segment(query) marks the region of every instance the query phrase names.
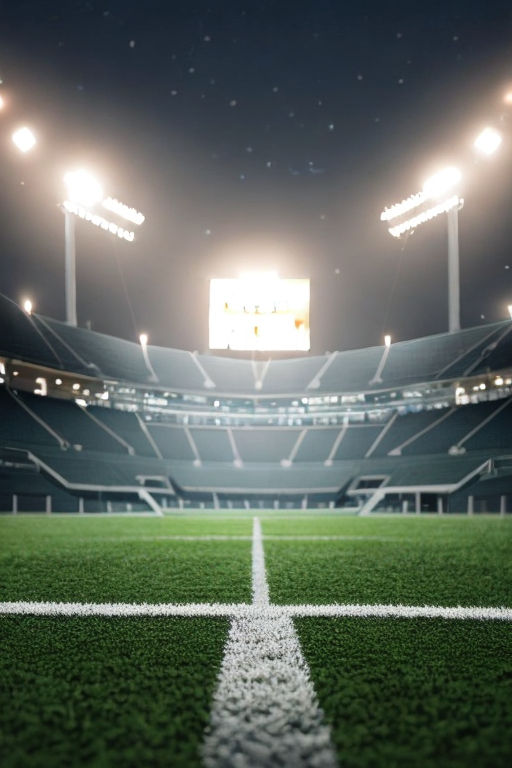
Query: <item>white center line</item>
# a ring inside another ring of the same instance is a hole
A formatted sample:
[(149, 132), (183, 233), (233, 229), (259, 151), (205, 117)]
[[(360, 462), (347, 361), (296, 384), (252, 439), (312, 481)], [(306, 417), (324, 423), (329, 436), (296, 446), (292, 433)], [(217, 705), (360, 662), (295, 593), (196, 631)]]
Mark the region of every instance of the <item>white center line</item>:
[(260, 523), (256, 517), (253, 522), (252, 575), (253, 605), (258, 612), (254, 615), (235, 616), (231, 625), (214, 700), (209, 727), (203, 747), (203, 757), (206, 768), (275, 768), (280, 765), (301, 768), (314, 765), (330, 768), (338, 765), (330, 739), (330, 728), (322, 723), (323, 717), (311, 680), (308, 666), (302, 654), (298, 637), (291, 617), (279, 612), (274, 613), (270, 604)]

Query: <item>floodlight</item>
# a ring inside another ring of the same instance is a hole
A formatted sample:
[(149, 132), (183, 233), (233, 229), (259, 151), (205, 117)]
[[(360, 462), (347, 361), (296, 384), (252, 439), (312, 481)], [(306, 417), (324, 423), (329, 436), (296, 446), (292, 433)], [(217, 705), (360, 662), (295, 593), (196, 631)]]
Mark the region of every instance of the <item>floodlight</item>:
[(141, 333), (139, 336), (139, 340), (142, 347), (146, 347), (148, 342), (148, 335), (145, 333)]
[(98, 180), (89, 172), (83, 169), (79, 169), (65, 174), (64, 179), (68, 193), (68, 197), (71, 202), (81, 204), (88, 207), (100, 202), (103, 198), (103, 192), (102, 187)]
[(509, 304), (508, 307), (509, 314), (512, 320), (512, 304)]
[(33, 314), (32, 313), (33, 305), (31, 300), (30, 299), (26, 299), (23, 303), (23, 308), (25, 312), (29, 315)]
[(427, 222), (443, 213), (448, 213), (449, 211), (456, 210), (462, 207), (464, 201), (456, 195), (452, 196), (415, 216), (392, 227), (388, 228), (389, 233), (394, 237), (399, 237), (406, 232), (413, 231), (420, 225)]
[(425, 181), (423, 185), (423, 192), (426, 197), (433, 198), (440, 197), (457, 184), (461, 180), (462, 176), (461, 171), (457, 168), (453, 166), (449, 166), (436, 173)]
[(5, 105), (5, 101), (2, 95), (0, 93), (0, 109), (3, 109)]
[(388, 334), (384, 336), (384, 338), (385, 346), (389, 348), (391, 344), (391, 335)]
[(475, 140), (473, 145), (476, 150), (482, 154), (488, 156), (492, 155), (499, 147), (502, 142), (502, 137), (500, 133), (491, 127), (484, 128)]
[(36, 143), (36, 139), (34, 134), (29, 128), (25, 126), (18, 129), (12, 134), (12, 140), (16, 146), (21, 152), (25, 153), (29, 151), (34, 147)]
[(503, 98), (504, 103), (508, 105), (512, 105), (512, 90), (510, 90), (506, 92)]

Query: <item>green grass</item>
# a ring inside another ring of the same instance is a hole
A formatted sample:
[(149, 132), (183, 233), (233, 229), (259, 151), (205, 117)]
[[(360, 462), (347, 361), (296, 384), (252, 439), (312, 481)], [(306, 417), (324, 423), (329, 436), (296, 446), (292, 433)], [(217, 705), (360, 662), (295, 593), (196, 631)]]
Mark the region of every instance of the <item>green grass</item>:
[[(0, 517), (0, 600), (168, 602), (248, 602), (251, 598), (251, 541), (175, 541), (171, 536), (251, 536), (253, 514), (261, 516), (263, 533), (272, 536), (343, 536), (342, 541), (264, 540), (271, 599), (274, 603), (376, 602), (451, 605), (512, 606), (512, 520), (486, 517), (358, 518), (326, 514), (257, 512), (177, 514), (162, 518)], [(0, 616), (0, 761), (2, 767), (135, 766), (197, 766), (229, 621), (203, 618), (57, 618)], [(512, 763), (512, 626), (508, 623), (462, 621), (386, 619), (301, 619), (296, 623), (320, 702), (331, 725), (342, 768), (420, 768), (499, 768)]]
[[(166, 535), (176, 535), (176, 520), (131, 519), (125, 521), (102, 519), (43, 519), (18, 517), (0, 520), (0, 600), (33, 600), (101, 602), (241, 602), (250, 600), (251, 541), (177, 541), (166, 539)], [(178, 520), (179, 531), (183, 533), (183, 520)], [(210, 530), (211, 524), (206, 521), (205, 529)]]
[(512, 520), (485, 518), (463, 519), (341, 519), (322, 520), (316, 531), (310, 521), (299, 521), (292, 523), (263, 521), (264, 534), (276, 529), (281, 533), (300, 534), (329, 531), (329, 535), (366, 536), (374, 538), (339, 541), (265, 541), (266, 564), (272, 602), (281, 603), (388, 603), (454, 605), (510, 605), (512, 601)]
[(226, 619), (127, 619), (2, 617), (0, 621), (2, 640), (0, 660), (0, 764), (5, 768), (50, 768), (54, 766), (173, 766), (187, 768), (200, 765), (199, 754), (203, 731), (207, 723), (228, 624)]
[(416, 766), (423, 768), (508, 768), (512, 758), (512, 732), (510, 728), (512, 689), (511, 627), (504, 623), (457, 621), (347, 619), (342, 621), (326, 619), (300, 619), (297, 623), (300, 638), (326, 718), (331, 725), (341, 764), (345, 768), (367, 768), (374, 766), (409, 768)]

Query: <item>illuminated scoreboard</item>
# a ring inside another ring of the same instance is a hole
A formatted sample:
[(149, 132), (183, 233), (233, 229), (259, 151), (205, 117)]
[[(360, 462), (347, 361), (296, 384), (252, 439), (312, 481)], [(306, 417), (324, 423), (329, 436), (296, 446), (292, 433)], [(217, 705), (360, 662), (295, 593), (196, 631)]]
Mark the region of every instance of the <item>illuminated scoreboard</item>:
[(255, 273), (232, 279), (214, 279), (210, 280), (209, 345), (210, 349), (278, 351), (310, 350), (309, 306), (310, 296), (310, 279), (281, 279), (274, 273)]

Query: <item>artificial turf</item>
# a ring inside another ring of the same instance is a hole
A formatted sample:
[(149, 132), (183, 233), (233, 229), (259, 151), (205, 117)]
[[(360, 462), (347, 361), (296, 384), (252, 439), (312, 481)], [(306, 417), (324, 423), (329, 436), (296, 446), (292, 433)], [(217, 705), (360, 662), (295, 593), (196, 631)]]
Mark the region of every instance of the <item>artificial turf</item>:
[[(60, 618), (0, 616), (0, 764), (8, 766), (196, 766), (230, 621), (204, 618)], [(511, 623), (397, 619), (296, 619), (303, 649), (344, 768), (422, 766), (427, 768), (498, 767), (512, 763), (511, 738), (507, 729), (512, 718)], [(264, 536), (267, 575), (272, 603), (396, 603), (450, 605), (512, 606), (512, 519), (440, 517), (352, 518), (328, 514), (259, 512)], [(175, 515), (163, 518), (51, 517), (20, 516), (0, 518), (0, 601), (19, 600), (158, 602), (251, 602), (251, 540), (175, 540), (173, 536), (251, 536), (253, 513), (246, 513)], [(338, 536), (335, 540), (295, 539), (302, 536)]]
[[(272, 603), (381, 603), (404, 604), (506, 606), (512, 603), (512, 519), (468, 518), (451, 519), (347, 520), (323, 520), (316, 531), (310, 521), (298, 521), (293, 524), (293, 532), (298, 535), (328, 530), (331, 535), (347, 535), (346, 540), (265, 541), (267, 573)], [(263, 524), (263, 533), (269, 533), (277, 528), (281, 535), (291, 532), (291, 524), (266, 520)]]
[(338, 751), (340, 765), (346, 768), (394, 767), (399, 768), (508, 768), (512, 763), (512, 732), (510, 728), (512, 709), (512, 664), (511, 629), (509, 623), (418, 619), (343, 619), (301, 619), (296, 622), (303, 650), (310, 667), (313, 681)]
[(225, 619), (160, 619), (1, 617), (2, 649), (0, 656), (0, 763), (3, 768), (44, 768), (76, 766), (158, 766), (188, 768), (200, 765), (199, 751), (207, 722), (228, 625)]
[[(88, 518), (82, 519), (44, 519), (20, 517), (0, 520), (0, 600), (78, 601), (89, 602), (241, 602), (250, 600), (251, 541), (181, 541), (165, 538), (176, 533), (175, 520), (130, 519), (125, 521)], [(205, 528), (210, 531), (211, 525), (205, 520)]]

